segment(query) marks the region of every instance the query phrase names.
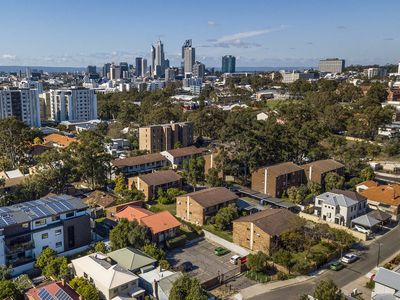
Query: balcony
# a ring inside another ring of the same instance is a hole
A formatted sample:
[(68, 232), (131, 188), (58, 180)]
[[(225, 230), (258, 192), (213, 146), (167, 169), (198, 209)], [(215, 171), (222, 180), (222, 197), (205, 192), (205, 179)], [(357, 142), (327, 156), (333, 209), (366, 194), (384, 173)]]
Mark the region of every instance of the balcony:
[(10, 245), (6, 245), (6, 254), (10, 255), (21, 252), (29, 250), (34, 249), (35, 246), (33, 241), (26, 241), (28, 242), (20, 243), (16, 244), (11, 246)]

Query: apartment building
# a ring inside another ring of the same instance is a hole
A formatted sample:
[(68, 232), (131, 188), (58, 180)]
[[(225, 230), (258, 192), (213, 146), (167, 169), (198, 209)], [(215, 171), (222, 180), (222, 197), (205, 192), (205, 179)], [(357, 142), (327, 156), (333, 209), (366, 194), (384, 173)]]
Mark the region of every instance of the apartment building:
[(87, 121), (97, 119), (97, 97), (94, 89), (89, 89), (81, 87), (73, 87), (66, 89), (50, 90), (50, 119), (57, 122), (68, 121)]
[(340, 175), (344, 175), (345, 167), (344, 165), (332, 159), (328, 159), (324, 160), (320, 160), (316, 161), (300, 166), (300, 167), (304, 169), (307, 180), (310, 181), (315, 182), (321, 185), (322, 189), (324, 189), (325, 183), (325, 177), (328, 173), (332, 172), (336, 173)]
[(269, 166), (260, 168), (252, 173), (251, 185), (251, 189), (252, 189), (261, 193), (266, 194), (272, 197), (281, 197), (284, 191), (293, 186), (299, 186), (306, 183), (304, 169), (291, 162), (287, 162)]
[(5, 118), (14, 116), (17, 119), (23, 122), (28, 126), (33, 127), (41, 127), (40, 114), (40, 105), (39, 94), (38, 89), (34, 88), (24, 88), (8, 87), (0, 91), (0, 119), (5, 119)]
[(154, 154), (149, 154), (126, 158), (113, 160), (111, 163), (114, 169), (119, 172), (126, 176), (150, 172), (154, 170), (162, 168), (168, 165), (168, 160), (164, 156), (159, 153), (152, 153)]
[(315, 197), (315, 214), (319, 216), (322, 220), (344, 226), (349, 227), (353, 226), (351, 221), (367, 213), (367, 199), (361, 195), (356, 192), (340, 190), (336, 190), (329, 191)]
[(138, 190), (143, 192), (145, 196), (145, 200), (153, 199), (158, 196), (157, 194), (159, 189), (165, 191), (170, 188), (182, 188), (182, 177), (173, 170), (166, 170), (140, 175), (128, 179), (128, 186), (130, 190), (133, 186)]
[(139, 287), (139, 277), (113, 261), (108, 257), (101, 253), (95, 253), (75, 259), (71, 261), (76, 277), (84, 277), (92, 283), (100, 293), (101, 299), (109, 300), (114, 299), (135, 299), (140, 300), (144, 299), (144, 295), (145, 291)]
[(0, 265), (11, 265), (13, 268), (13, 275), (17, 275), (26, 271), (32, 269), (35, 260), (45, 247), (50, 247), (60, 254), (67, 255), (75, 253), (85, 249), (91, 243), (91, 229), (88, 208), (80, 199), (66, 195), (59, 195), (57, 196), (48, 196), (40, 199), (4, 207), (0, 207)]
[(158, 125), (152, 125), (144, 127), (139, 127), (139, 149), (148, 151), (151, 153), (159, 152), (174, 149), (176, 144), (179, 143), (181, 147), (185, 147), (189, 146), (193, 144), (193, 123), (189, 122), (182, 122), (180, 123), (174, 123)]
[(165, 156), (165, 158), (169, 161), (173, 168), (177, 168), (181, 166), (185, 160), (188, 160), (202, 155), (206, 152), (207, 148), (198, 148), (194, 146), (189, 146), (191, 147), (188, 147), (173, 149), (161, 152), (161, 155)]
[(320, 72), (329, 73), (341, 73), (344, 71), (345, 67), (345, 61), (344, 59), (332, 58), (327, 58), (329, 59), (324, 59), (319, 61), (319, 70)]
[(216, 215), (220, 208), (227, 206), (230, 204), (235, 203), (238, 198), (236, 194), (223, 187), (215, 187), (194, 192), (184, 195), (176, 197), (176, 216), (188, 222), (198, 225), (202, 225), (206, 224), (206, 220), (211, 217)]

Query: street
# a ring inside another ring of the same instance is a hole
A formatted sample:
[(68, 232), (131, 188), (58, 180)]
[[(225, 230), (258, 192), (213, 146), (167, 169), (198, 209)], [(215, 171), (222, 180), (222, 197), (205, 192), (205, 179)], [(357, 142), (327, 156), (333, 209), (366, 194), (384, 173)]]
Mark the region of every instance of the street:
[(354, 281), (361, 276), (363, 276), (377, 266), (378, 258), (378, 253), (380, 253), (379, 258), (380, 263), (400, 250), (400, 226), (396, 226), (396, 227), (377, 241), (372, 242), (368, 247), (368, 248), (358, 261), (337, 272), (329, 270), (325, 272), (321, 275), (307, 281), (284, 288), (279, 288), (270, 292), (267, 292), (251, 298), (251, 300), (260, 300), (264, 299), (273, 300), (280, 300), (284, 299), (291, 300), (297, 300), (303, 294), (311, 294), (317, 282), (324, 279), (332, 279), (336, 284), (340, 288)]

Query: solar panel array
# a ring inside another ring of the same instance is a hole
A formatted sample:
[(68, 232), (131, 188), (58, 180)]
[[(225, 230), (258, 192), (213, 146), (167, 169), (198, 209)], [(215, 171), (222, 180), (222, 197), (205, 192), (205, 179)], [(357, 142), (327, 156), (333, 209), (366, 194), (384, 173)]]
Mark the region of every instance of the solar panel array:
[(73, 300), (73, 298), (67, 294), (64, 290), (60, 288), (56, 293), (55, 295), (57, 299), (58, 300)]
[(43, 288), (39, 291), (38, 296), (41, 300), (55, 300), (53, 296), (50, 294), (49, 293), (45, 288)]
[[(71, 201), (71, 199), (76, 199), (76, 198), (64, 195), (57, 196), (50, 196), (36, 200), (18, 204), (6, 207), (0, 207), (0, 229), (17, 223), (17, 222), (27, 222), (32, 220), (39, 219), (56, 215), (70, 211), (76, 209), (77, 202)], [(79, 200), (78, 209), (85, 207)], [(16, 219), (16, 215), (18, 215), (17, 221)]]

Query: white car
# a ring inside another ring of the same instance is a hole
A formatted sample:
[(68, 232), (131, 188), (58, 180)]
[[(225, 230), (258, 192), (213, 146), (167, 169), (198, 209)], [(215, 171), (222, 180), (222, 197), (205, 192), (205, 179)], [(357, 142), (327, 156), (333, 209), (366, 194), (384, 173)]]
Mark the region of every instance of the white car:
[(369, 235), (371, 234), (371, 231), (370, 230), (363, 227), (359, 225), (355, 225), (354, 228), (355, 230), (366, 234)]
[(237, 264), (239, 259), (240, 259), (240, 256), (238, 255), (233, 255), (230, 259), (230, 263), (231, 263), (235, 265)]
[(343, 256), (341, 260), (343, 263), (350, 264), (354, 262), (358, 259), (358, 256), (352, 253), (348, 253)]

